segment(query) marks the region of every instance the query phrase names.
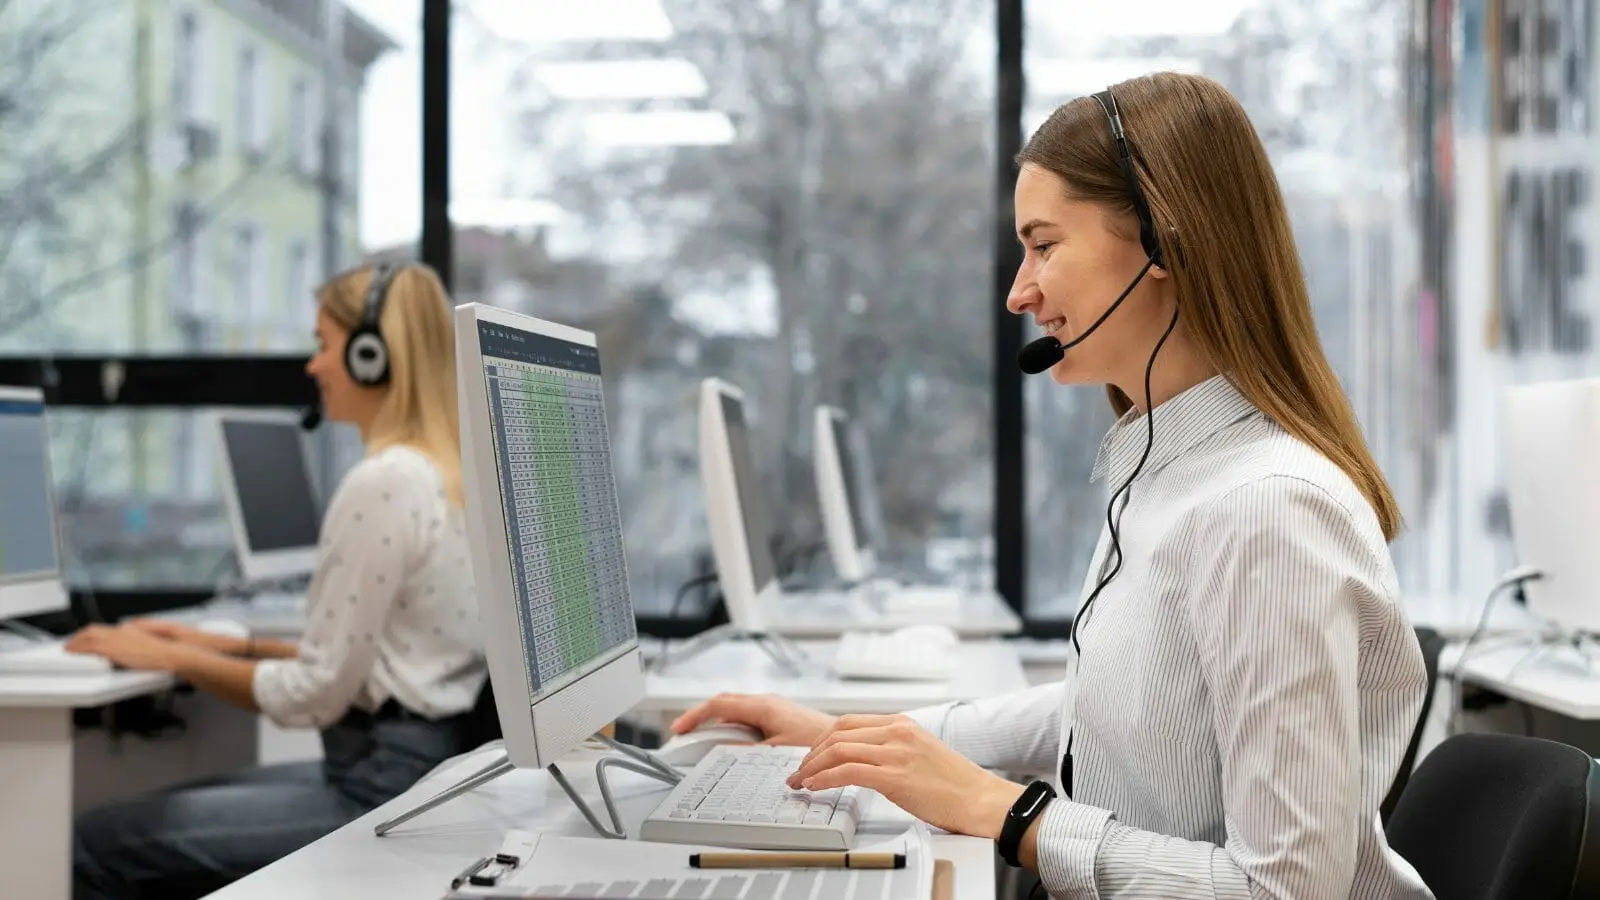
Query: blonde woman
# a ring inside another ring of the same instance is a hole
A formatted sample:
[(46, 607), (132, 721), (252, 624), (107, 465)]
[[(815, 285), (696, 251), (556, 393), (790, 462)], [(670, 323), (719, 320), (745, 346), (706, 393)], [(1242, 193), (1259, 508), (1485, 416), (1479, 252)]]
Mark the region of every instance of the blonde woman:
[[(718, 719), (756, 726), (769, 741), (813, 747), (789, 780), (796, 789), (865, 785), (925, 821), (950, 831), (994, 839), (1003, 860), (1037, 872), (1051, 897), (1425, 900), (1432, 895), (1411, 866), (1388, 847), (1378, 810), (1405, 753), (1423, 699), (1426, 678), (1420, 649), (1402, 608), (1388, 546), (1401, 527), (1398, 509), (1319, 343), (1288, 215), (1269, 160), (1243, 109), (1219, 84), (1203, 77), (1165, 73), (1138, 78), (1063, 105), (1038, 129), (1021, 153), (1013, 210), (1024, 257), (1006, 305), (1049, 337), (1022, 362), (1061, 384), (1106, 384), (1119, 419), (1103, 443), (1095, 474), (1112, 490), (1113, 506), (1083, 592), (1067, 680), (1010, 695), (886, 716), (827, 717), (777, 697), (716, 698), (675, 722), (678, 732)], [(989, 768), (1043, 776), (1024, 787), (989, 772)]]
[(448, 297), (434, 273), (421, 265), (377, 265), (339, 275), (318, 291), (317, 350), (306, 369), (318, 386), (326, 417), (358, 427), (368, 452), (341, 482), (327, 509), (308, 598), (306, 631), (298, 644), (217, 636), (169, 623), (142, 621), (118, 627), (90, 627), (70, 639), (70, 649), (103, 655), (124, 668), (165, 671), (245, 709), (263, 712), (281, 726), (321, 728), (324, 761), (271, 767), (90, 810), (75, 823), (74, 897), (80, 900), (200, 897), (299, 848), (401, 793), (439, 762), (465, 749), (465, 719), (485, 682), (486, 672), (464, 532), (453, 342)]

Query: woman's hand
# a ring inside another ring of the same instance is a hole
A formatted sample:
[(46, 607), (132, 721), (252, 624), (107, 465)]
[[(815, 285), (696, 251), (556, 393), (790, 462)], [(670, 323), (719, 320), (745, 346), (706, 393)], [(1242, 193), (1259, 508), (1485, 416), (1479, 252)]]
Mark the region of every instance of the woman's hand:
[(185, 645), (159, 637), (143, 629), (127, 626), (90, 625), (71, 636), (65, 643), (65, 649), (71, 652), (98, 655), (125, 669), (170, 672), (177, 668)]
[(140, 630), (152, 636), (182, 643), (200, 643), (206, 633), (174, 621), (159, 619), (139, 618), (120, 623), (125, 627)]
[(815, 711), (774, 695), (755, 695), (721, 694), (689, 710), (672, 723), (671, 730), (676, 734), (682, 734), (709, 722), (745, 725), (760, 731), (766, 744), (778, 745), (811, 746), (824, 737), (834, 725), (835, 718)]
[(789, 779), (790, 789), (823, 790), (852, 785), (875, 790), (902, 809), (930, 825), (955, 833), (997, 839), (1008, 811), (1023, 791), (1023, 786), (990, 773), (960, 755), (906, 716), (851, 715), (839, 717), (830, 732), (817, 742)]

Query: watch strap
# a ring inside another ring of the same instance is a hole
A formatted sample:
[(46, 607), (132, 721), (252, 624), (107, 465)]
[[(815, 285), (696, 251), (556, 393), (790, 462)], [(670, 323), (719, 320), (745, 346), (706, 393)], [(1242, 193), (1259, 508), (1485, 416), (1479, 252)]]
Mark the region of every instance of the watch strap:
[(1018, 857), (1022, 838), (1032, 824), (1056, 796), (1056, 792), (1047, 782), (1037, 780), (1030, 783), (1008, 811), (997, 844), (997, 850), (1006, 863), (1013, 867), (1021, 867)]

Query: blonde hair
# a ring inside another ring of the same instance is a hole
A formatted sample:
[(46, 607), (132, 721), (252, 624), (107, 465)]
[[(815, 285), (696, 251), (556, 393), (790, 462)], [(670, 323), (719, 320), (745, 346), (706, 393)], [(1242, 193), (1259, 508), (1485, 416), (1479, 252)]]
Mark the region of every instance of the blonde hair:
[[(1111, 87), (1134, 158), (1139, 182), (1151, 212), (1187, 330), (1206, 357), (1255, 406), (1291, 434), (1318, 450), (1350, 477), (1375, 510), (1386, 538), (1392, 541), (1402, 527), (1399, 505), (1364, 440), (1348, 399), (1322, 351), (1285, 203), (1264, 147), (1240, 104), (1217, 81), (1194, 75), (1155, 72)], [(1099, 203), (1134, 221), (1129, 189), (1105, 112), (1092, 97), (1081, 97), (1058, 108), (1030, 139), (1017, 159), (1060, 176), (1072, 198)], [(1107, 390), (1118, 416), (1132, 407), (1128, 398), (1113, 386)]]
[[(438, 468), (450, 501), (459, 507), (463, 501), (454, 343), (450, 299), (433, 269), (417, 264), (407, 264), (390, 281), (378, 325), (389, 351), (390, 378), (384, 398), (367, 436), (369, 453), (394, 445), (408, 445), (425, 454)], [(369, 264), (334, 277), (316, 291), (321, 310), (346, 331), (356, 328), (362, 320), (366, 295), (375, 270)]]

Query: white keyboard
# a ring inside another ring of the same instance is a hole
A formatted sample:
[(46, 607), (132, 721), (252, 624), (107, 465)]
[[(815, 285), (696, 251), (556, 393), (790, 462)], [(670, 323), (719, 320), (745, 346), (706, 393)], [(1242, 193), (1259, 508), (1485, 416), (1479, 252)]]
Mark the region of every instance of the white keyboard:
[(102, 674), (112, 671), (112, 664), (102, 656), (68, 652), (64, 646), (64, 640), (34, 642), (22, 645), (0, 647), (0, 674)]
[(845, 679), (916, 681), (943, 681), (949, 678), (952, 655), (950, 644), (942, 642), (920, 639), (894, 632), (846, 632), (841, 637), (830, 668), (835, 676)]
[(866, 794), (856, 787), (814, 792), (789, 790), (785, 781), (807, 752), (807, 747), (716, 746), (642, 823), (639, 838), (646, 841), (779, 850), (847, 850), (852, 844)]

